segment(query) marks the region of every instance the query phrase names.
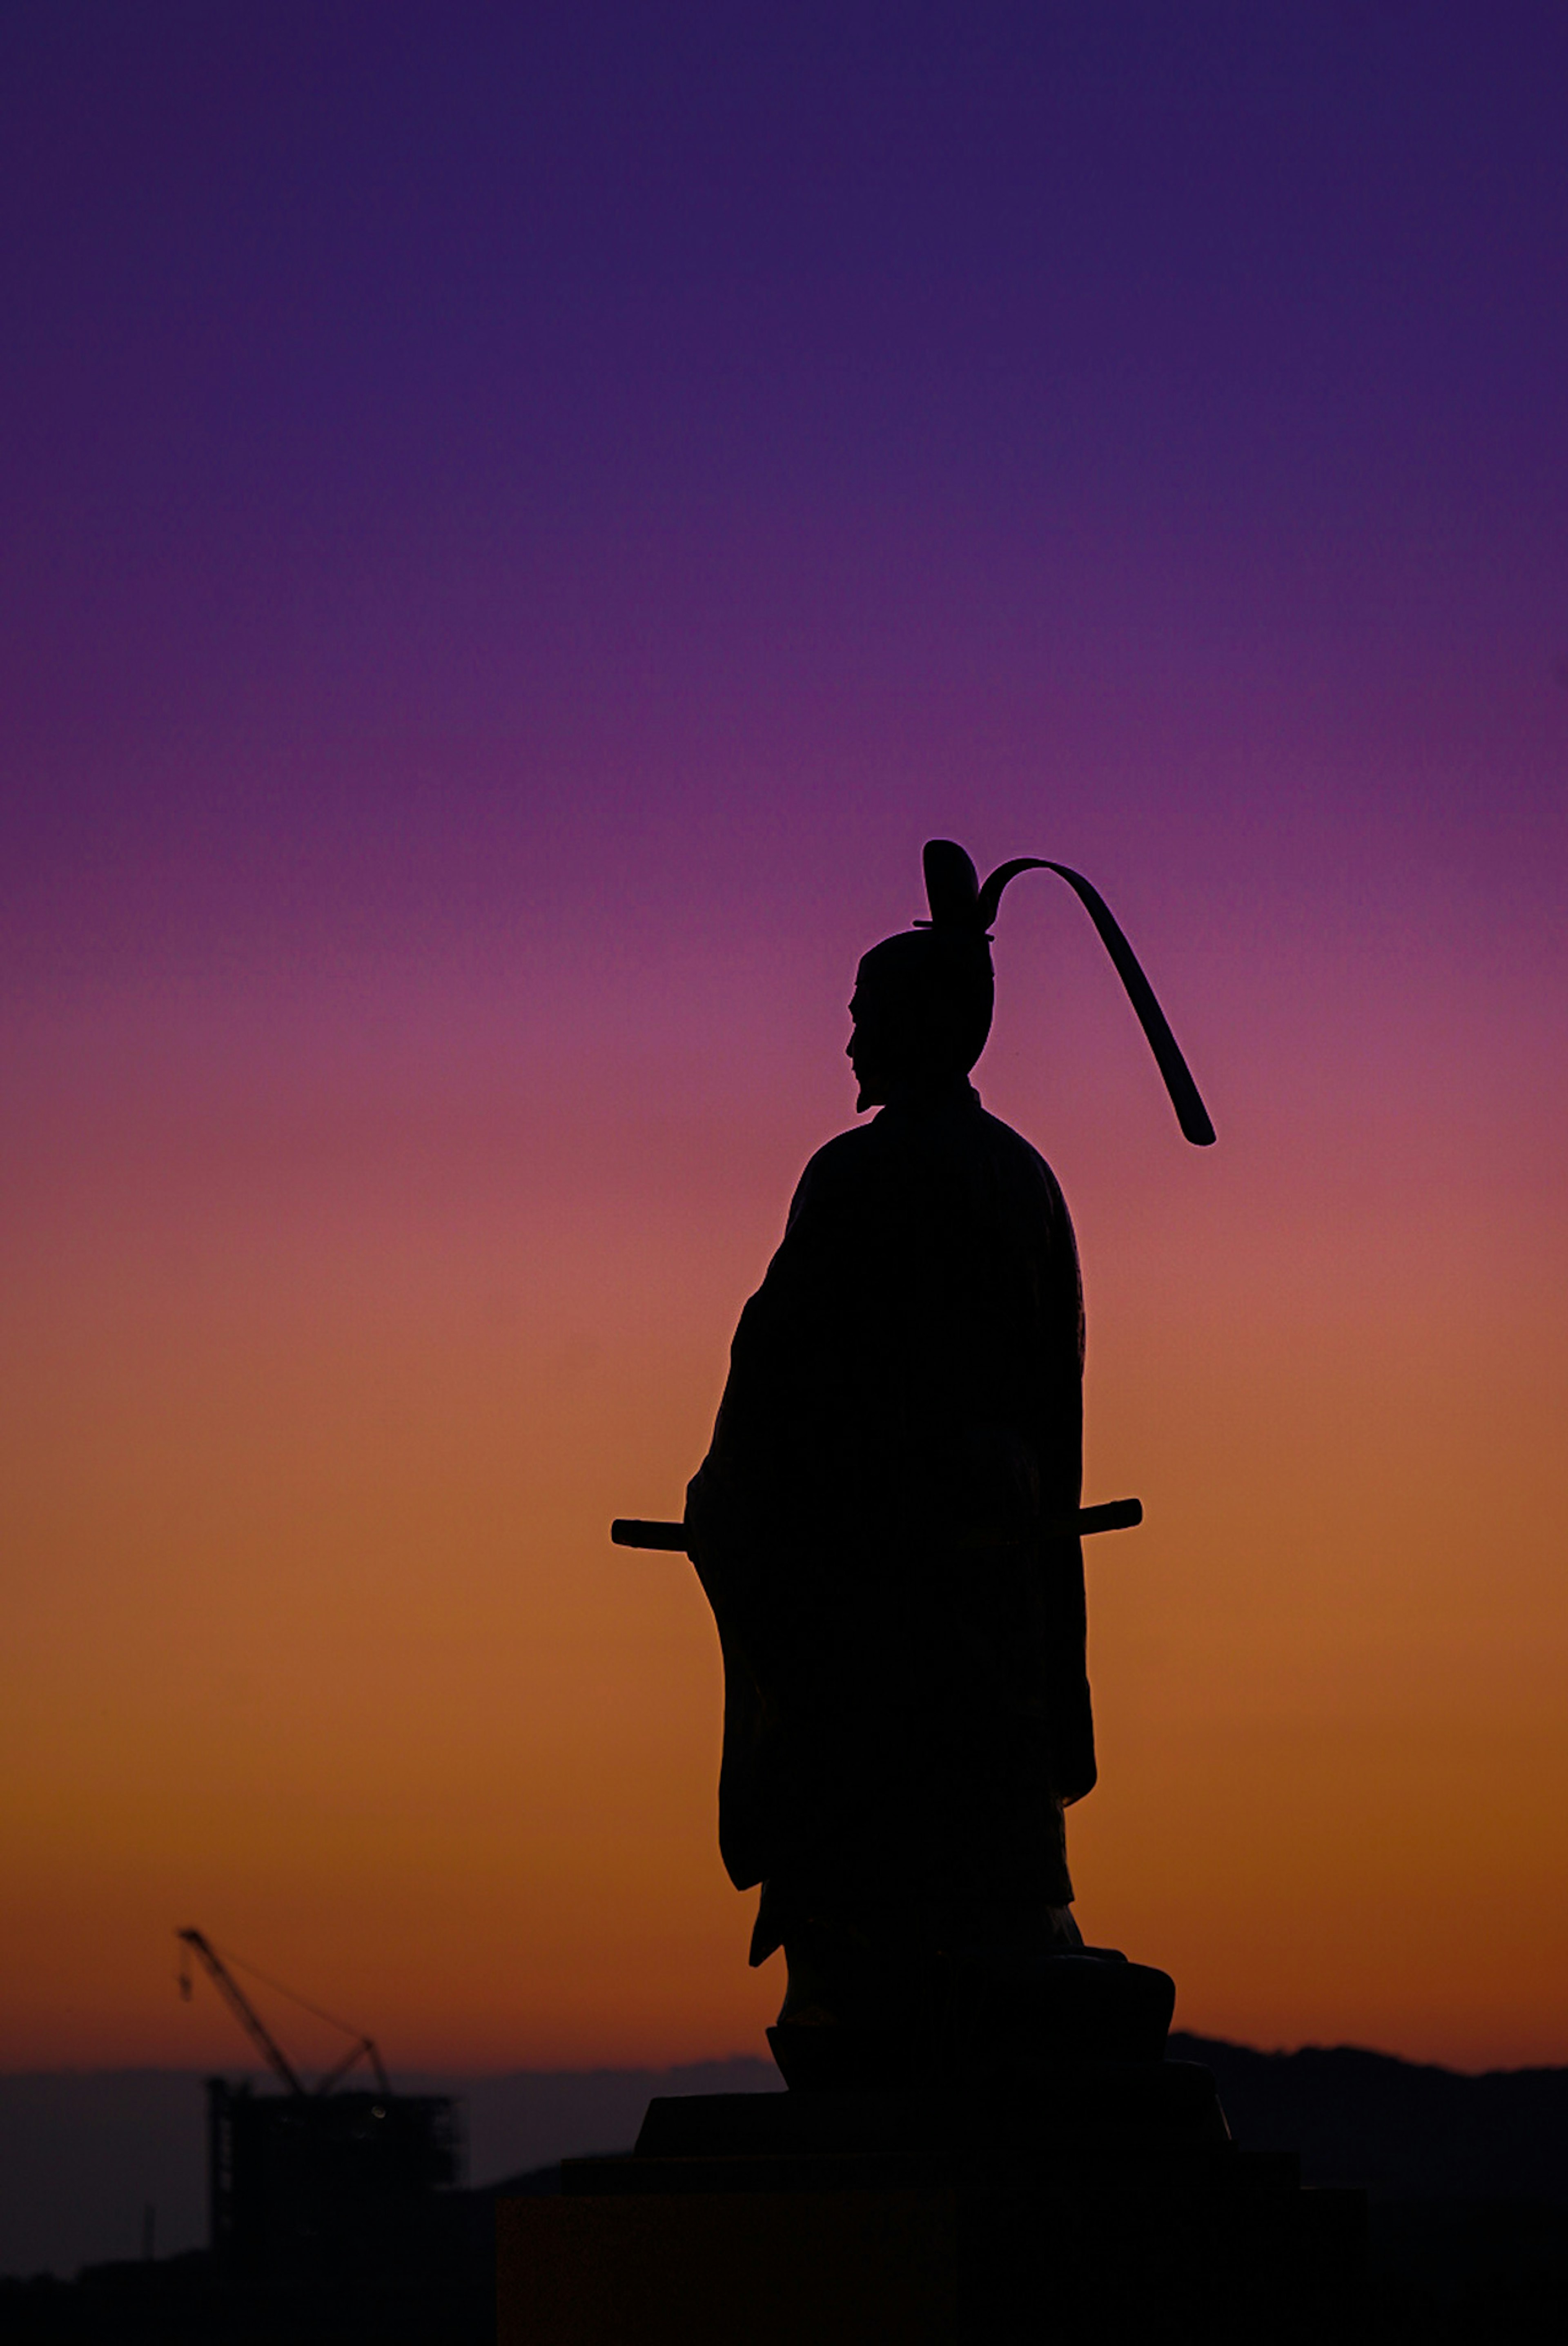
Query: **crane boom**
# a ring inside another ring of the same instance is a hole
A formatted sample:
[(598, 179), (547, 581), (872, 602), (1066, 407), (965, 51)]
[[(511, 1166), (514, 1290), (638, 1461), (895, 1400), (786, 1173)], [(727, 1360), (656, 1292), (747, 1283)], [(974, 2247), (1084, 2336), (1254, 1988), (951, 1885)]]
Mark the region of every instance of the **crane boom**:
[(380, 2092), (390, 2095), (392, 2090), (375, 2041), (366, 2035), (354, 2044), (335, 2067), (322, 2076), (315, 2090), (318, 2096), (326, 2095), (349, 2073), (361, 2055), (365, 2056), (374, 2075)]
[(196, 1953), (219, 1990), (267, 2062), (291, 2094), (304, 2097), (306, 2087), (216, 1951), (199, 1930), (187, 1927), (176, 1933), (180, 1942)]

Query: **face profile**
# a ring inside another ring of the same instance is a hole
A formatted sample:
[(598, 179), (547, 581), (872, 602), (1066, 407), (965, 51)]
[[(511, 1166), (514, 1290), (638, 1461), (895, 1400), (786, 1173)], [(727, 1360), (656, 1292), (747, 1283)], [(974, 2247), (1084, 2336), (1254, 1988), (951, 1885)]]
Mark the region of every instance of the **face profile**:
[(896, 1022), (890, 1015), (886, 994), (859, 978), (849, 1005), (852, 1031), (845, 1048), (856, 1078), (858, 1114), (885, 1103), (898, 1086), (899, 1052)]
[(857, 1112), (901, 1099), (927, 1096), (963, 1082), (981, 1053), (989, 1030), (992, 996), (989, 954), (983, 937), (954, 942), (924, 928), (884, 941), (860, 959), (850, 1006), (853, 1030), (845, 1051), (857, 1073)]

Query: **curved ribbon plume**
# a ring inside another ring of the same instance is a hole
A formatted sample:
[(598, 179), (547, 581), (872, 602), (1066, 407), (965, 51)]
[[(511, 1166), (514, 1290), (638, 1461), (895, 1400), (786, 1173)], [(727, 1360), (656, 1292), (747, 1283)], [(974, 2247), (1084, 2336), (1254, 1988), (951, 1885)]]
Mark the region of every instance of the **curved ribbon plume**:
[(990, 874), (978, 893), (978, 913), (986, 929), (994, 921), (1003, 892), (1013, 878), (1028, 869), (1050, 869), (1063, 878), (1084, 903), (1116, 969), (1164, 1078), (1184, 1137), (1196, 1147), (1212, 1145), (1216, 1132), (1189, 1069), (1152, 988), (1130, 944), (1105, 902), (1086, 877), (1070, 868), (1049, 860), (1026, 858), (1011, 861)]

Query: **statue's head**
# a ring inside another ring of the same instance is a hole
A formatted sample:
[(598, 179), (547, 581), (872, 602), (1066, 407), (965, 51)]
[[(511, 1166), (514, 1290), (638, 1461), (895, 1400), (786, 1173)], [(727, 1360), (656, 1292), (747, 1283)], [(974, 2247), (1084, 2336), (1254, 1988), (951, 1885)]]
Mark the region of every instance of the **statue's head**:
[(1182, 1130), (1196, 1146), (1212, 1142), (1215, 1133), (1189, 1071), (1135, 956), (1103, 899), (1083, 876), (1064, 866), (1037, 859), (1016, 859), (1000, 867), (982, 883), (969, 854), (952, 841), (928, 842), (922, 858), (931, 918), (872, 948), (860, 962), (850, 1010), (854, 1027), (847, 1050), (857, 1076), (860, 1109), (944, 1088), (969, 1075), (990, 1035), (994, 996), (990, 931), (1007, 884), (1026, 870), (1053, 870), (1069, 883), (1085, 905), (1117, 969), (1165, 1077)]
[(967, 1076), (983, 1051), (992, 1023), (994, 991), (989, 937), (975, 867), (962, 849), (949, 842), (932, 842), (923, 853), (931, 919), (873, 947), (860, 962), (850, 1008), (854, 1027), (847, 1051), (856, 1072), (860, 1110), (893, 1097), (940, 1088)]

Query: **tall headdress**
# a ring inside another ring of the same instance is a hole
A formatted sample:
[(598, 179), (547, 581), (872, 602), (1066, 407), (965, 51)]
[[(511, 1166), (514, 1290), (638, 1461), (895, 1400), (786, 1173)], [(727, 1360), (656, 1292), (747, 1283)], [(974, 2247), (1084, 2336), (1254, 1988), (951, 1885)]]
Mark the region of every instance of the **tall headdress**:
[(1158, 1002), (1124, 933), (1100, 894), (1082, 874), (1060, 863), (1035, 858), (1014, 859), (995, 869), (982, 884), (972, 859), (955, 842), (930, 841), (923, 850), (923, 867), (931, 918), (918, 923), (965, 974), (984, 986), (988, 1027), (991, 975), (989, 936), (1004, 890), (1022, 872), (1048, 869), (1064, 880), (1085, 907), (1118, 973), (1161, 1072), (1185, 1137), (1197, 1147), (1212, 1144), (1216, 1133), (1193, 1078)]

